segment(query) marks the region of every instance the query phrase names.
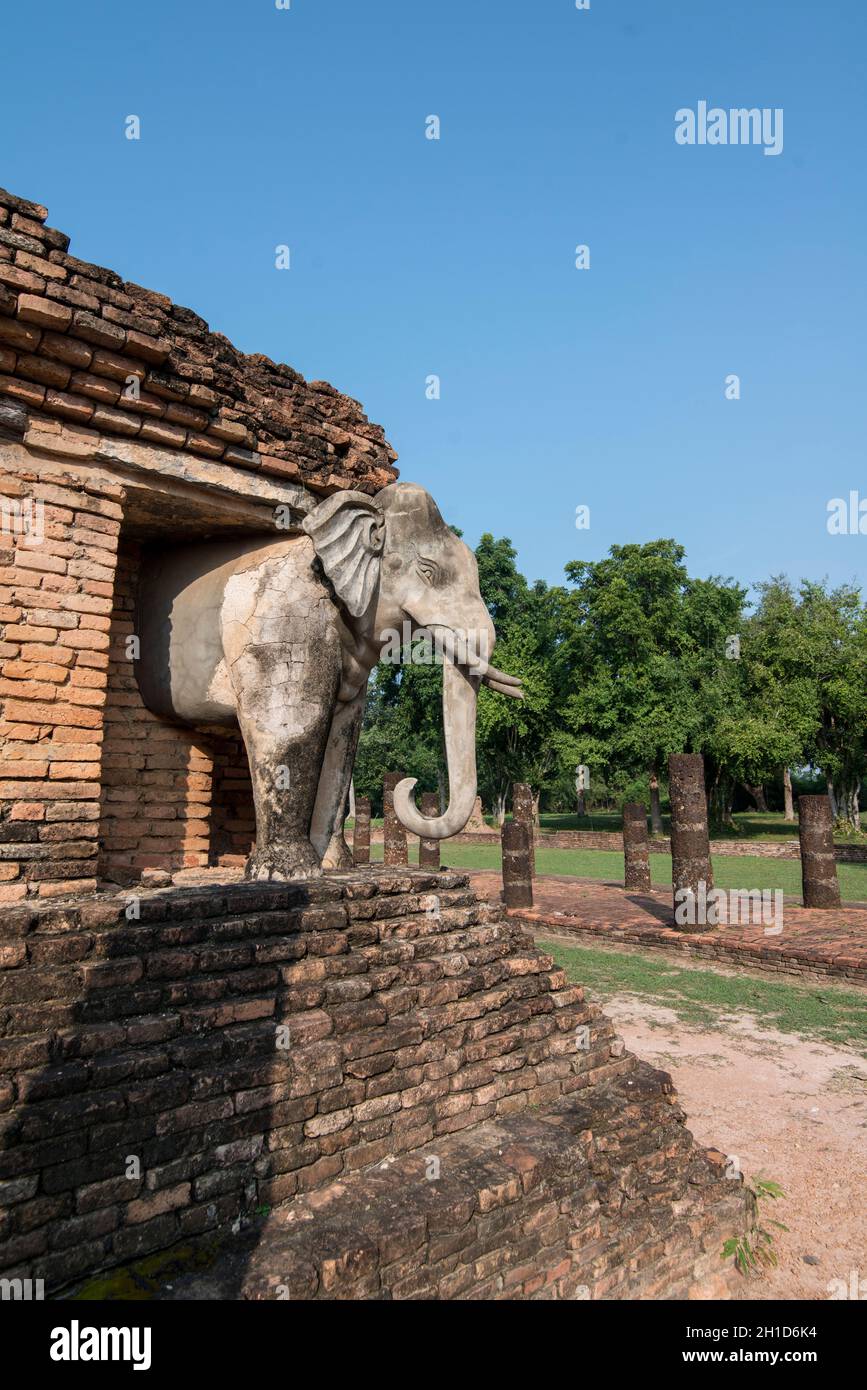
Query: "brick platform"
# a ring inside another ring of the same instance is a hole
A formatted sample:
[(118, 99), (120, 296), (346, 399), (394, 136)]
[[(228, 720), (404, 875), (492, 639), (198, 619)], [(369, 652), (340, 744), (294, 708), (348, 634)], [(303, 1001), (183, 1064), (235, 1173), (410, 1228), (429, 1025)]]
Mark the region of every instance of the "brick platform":
[[(747, 1194), (722, 1176), (721, 1160), (694, 1146), (667, 1079), (628, 1055), (604, 1015), (535, 947), (524, 925), (476, 899), (464, 874), (373, 869), (334, 875), (303, 885), (231, 884), (22, 904), (5, 909), (0, 930), (0, 1247), (4, 1275), (44, 1278), (51, 1288), (188, 1240), (206, 1239), (264, 1205), (277, 1207), (250, 1258), (246, 1296), (267, 1297), (277, 1264), (298, 1296), (575, 1296), (580, 1285), (593, 1297), (724, 1288), (720, 1244), (749, 1220)], [(440, 1179), (418, 1178), (431, 1155), (440, 1162)]]
[[(245, 1298), (602, 1299), (667, 1299), (727, 1295), (729, 1279), (720, 1256), (721, 1230), (737, 1231), (743, 1223), (744, 1193), (723, 1179), (724, 1155), (695, 1148), (667, 1075), (640, 1062), (614, 1082), (589, 1088), (542, 1111), (532, 1107), (518, 1115), (491, 1121), (281, 1207), (266, 1221), (240, 1281), (239, 1294)], [(441, 1177), (430, 1179), (430, 1158), (439, 1159)]]
[[(838, 977), (854, 984), (867, 984), (867, 907), (850, 903), (830, 911), (803, 908), (795, 899), (784, 899), (784, 928), (782, 934), (768, 936), (761, 925), (728, 925), (691, 933), (673, 928), (670, 890), (655, 890), (645, 895), (627, 894), (620, 885), (575, 877), (544, 875), (534, 880), (534, 908), (511, 912), (541, 935), (547, 930), (578, 937), (589, 944), (606, 941), (672, 951), (703, 959), (715, 959), (760, 969), (812, 978)], [(485, 871), (469, 875), (478, 894), (497, 902), (502, 886), (501, 875)]]

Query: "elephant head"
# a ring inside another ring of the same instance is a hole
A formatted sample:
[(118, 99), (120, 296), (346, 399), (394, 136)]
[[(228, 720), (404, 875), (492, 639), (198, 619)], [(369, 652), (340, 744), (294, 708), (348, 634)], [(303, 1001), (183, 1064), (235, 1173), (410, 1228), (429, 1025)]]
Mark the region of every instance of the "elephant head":
[(438, 818), (422, 817), (413, 800), (414, 777), (402, 780), (394, 790), (394, 810), (407, 829), (423, 837), (441, 839), (458, 833), (469, 819), (476, 795), (475, 718), (478, 687), (481, 682), (504, 694), (522, 698), (521, 682), (491, 666), (488, 660), (497, 636), (481, 596), (475, 555), (444, 522), (431, 496), (418, 485), (394, 482), (373, 497), (353, 491), (332, 495), (305, 518), (303, 525), (355, 635), (372, 644), (374, 662), (395, 633), (428, 634), (443, 666), (443, 718), (450, 791), (449, 806)]

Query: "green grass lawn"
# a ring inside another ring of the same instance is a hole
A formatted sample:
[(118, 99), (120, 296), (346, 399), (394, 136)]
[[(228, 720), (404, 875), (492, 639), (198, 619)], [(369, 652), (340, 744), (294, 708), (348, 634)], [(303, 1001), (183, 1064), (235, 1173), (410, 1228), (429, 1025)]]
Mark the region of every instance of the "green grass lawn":
[[(779, 889), (798, 897), (801, 892), (800, 862), (796, 860), (777, 860), (745, 855), (716, 856), (713, 864), (715, 885), (721, 888)], [(550, 849), (536, 848), (537, 873), (566, 875), (622, 883), (624, 871), (623, 855), (612, 851)], [(501, 858), (499, 846), (444, 843), (442, 850), (443, 863), (458, 869), (484, 869), (501, 871)], [(838, 871), (842, 895), (845, 900), (867, 902), (867, 864), (839, 864)], [(671, 857), (667, 855), (652, 853), (650, 859), (652, 884), (663, 887), (671, 883)], [(382, 845), (371, 847), (372, 858), (382, 860)], [(417, 849), (410, 849), (410, 859), (417, 860)]]
[(867, 993), (820, 985), (807, 986), (748, 975), (723, 975), (710, 970), (681, 968), (662, 959), (540, 940), (536, 943), (551, 954), (573, 982), (584, 985), (604, 999), (614, 995), (635, 994), (672, 1009), (683, 1022), (705, 1028), (721, 1027), (720, 1016), (741, 1013), (755, 1015), (761, 1026), (852, 1048), (867, 1057)]
[[(736, 829), (711, 827), (711, 838), (751, 841), (780, 842), (798, 839), (798, 825), (785, 822), (782, 812), (759, 813), (755, 812), (741, 812), (734, 815)], [(619, 833), (622, 827), (622, 818), (619, 811), (599, 811), (583, 817), (573, 814), (541, 813), (540, 827), (542, 834), (565, 830), (576, 830)], [(867, 844), (867, 833), (854, 834), (850, 837), (836, 836), (838, 844)], [(670, 833), (670, 818), (663, 814), (664, 834)], [(486, 817), (492, 832), (498, 829), (492, 817)], [(383, 820), (374, 818), (371, 825), (381, 829)], [(347, 820), (347, 828), (352, 828), (353, 821)]]
[[(761, 813), (753, 811), (737, 812), (733, 817), (736, 829), (725, 827), (711, 827), (711, 837), (717, 839), (737, 839), (779, 842), (798, 838), (798, 825), (784, 821), (782, 812)], [(620, 831), (622, 824), (621, 813), (600, 811), (584, 817), (543, 813), (540, 817), (540, 826), (543, 833), (547, 831), (571, 830)], [(853, 835), (851, 839), (841, 838), (843, 843), (867, 843), (867, 835)], [(670, 820), (668, 814), (663, 814), (664, 831), (666, 835), (670, 833)]]
[[(781, 813), (740, 812), (733, 816), (736, 829), (712, 827), (713, 838), (734, 838), (745, 837), (768, 840), (781, 840), (797, 838), (797, 824), (786, 823)], [(621, 812), (600, 810), (587, 815), (543, 813), (539, 816), (541, 831), (577, 830), (619, 832), (622, 826)], [(666, 811), (662, 816), (665, 835), (670, 834), (670, 817)]]

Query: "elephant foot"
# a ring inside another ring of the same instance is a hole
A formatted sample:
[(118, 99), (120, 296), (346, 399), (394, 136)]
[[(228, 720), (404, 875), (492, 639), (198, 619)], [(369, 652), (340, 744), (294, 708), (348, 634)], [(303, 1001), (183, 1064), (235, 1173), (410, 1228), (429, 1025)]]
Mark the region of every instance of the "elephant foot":
[(354, 862), (352, 854), (342, 835), (335, 835), (330, 842), (322, 861), (322, 869), (327, 870), (341, 870), (353, 868)]
[(309, 841), (267, 847), (253, 852), (246, 863), (245, 876), (248, 880), (265, 880), (280, 881), (313, 879), (322, 875), (322, 868), (319, 859)]

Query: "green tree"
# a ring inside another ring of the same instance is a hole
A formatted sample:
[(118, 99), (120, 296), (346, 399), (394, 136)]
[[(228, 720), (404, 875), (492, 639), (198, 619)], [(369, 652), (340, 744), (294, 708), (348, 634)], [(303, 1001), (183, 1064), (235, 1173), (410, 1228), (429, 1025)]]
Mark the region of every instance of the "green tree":
[(840, 825), (860, 829), (859, 795), (867, 758), (867, 615), (858, 589), (848, 584), (830, 590), (825, 583), (804, 582), (800, 585), (798, 658), (814, 686), (819, 719), (806, 749), (811, 762), (823, 770), (833, 811)]
[(684, 561), (685, 548), (669, 538), (648, 543), (613, 546), (604, 561), (569, 563), (565, 572), (574, 587), (560, 606), (565, 621), (564, 642), (573, 687), (565, 706), (566, 748), (571, 759), (625, 780), (645, 773), (649, 784), (653, 829), (662, 831), (659, 787), (671, 752), (706, 750), (712, 725), (712, 711), (733, 675), (726, 669), (725, 638), (737, 629), (745, 591), (730, 580), (690, 580)]
[(364, 724), (359, 742), (353, 774), (356, 792), (370, 796), (374, 814), (382, 814), (383, 775), (387, 770), (402, 771), (418, 779), (418, 791), (439, 790), (442, 799), (445, 792), (445, 762), (442, 721), (442, 673), (439, 665), (414, 665), (406, 661), (402, 665), (381, 661), (371, 673)]
[(724, 715), (726, 737), (730, 740), (742, 779), (764, 781), (779, 775), (783, 782), (786, 818), (793, 820), (791, 770), (807, 762), (806, 750), (818, 724), (819, 711), (815, 681), (804, 662), (805, 649), (800, 632), (801, 618), (798, 601), (790, 583), (780, 576), (757, 586), (758, 604), (744, 627), (741, 655), (743, 696), (739, 722), (730, 708)]
[(558, 758), (557, 740), (561, 703), (559, 690), (561, 671), (558, 647), (559, 630), (551, 591), (541, 580), (531, 587), (517, 568), (515, 549), (508, 538), (495, 539), (490, 533), (484, 533), (475, 552), (479, 571), (480, 589), (497, 631), (496, 666), (522, 679), (525, 699), (516, 702), (484, 687), (480, 689), (477, 728), (479, 779), (482, 796), (501, 822), (504, 816), (512, 782), (525, 781), (533, 788), (537, 801), (544, 783), (556, 769)]

